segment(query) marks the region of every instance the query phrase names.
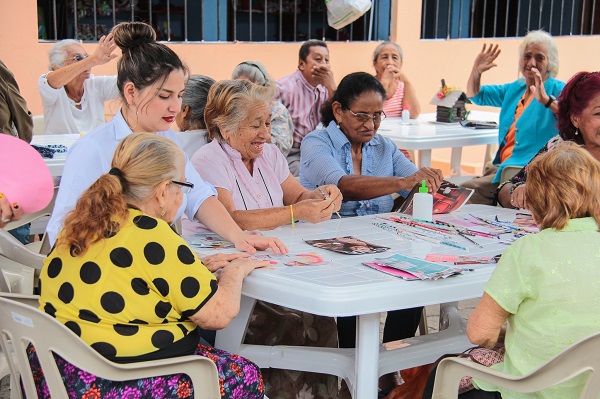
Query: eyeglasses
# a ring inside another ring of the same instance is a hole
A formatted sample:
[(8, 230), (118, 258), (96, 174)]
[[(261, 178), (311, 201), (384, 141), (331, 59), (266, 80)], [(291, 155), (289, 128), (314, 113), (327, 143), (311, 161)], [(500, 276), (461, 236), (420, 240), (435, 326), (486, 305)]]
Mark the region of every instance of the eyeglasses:
[(194, 184), (186, 181), (187, 182), (183, 182), (177, 181), (172, 180), (171, 183), (178, 185), (181, 187), (181, 191), (185, 194), (189, 193), (194, 187)]
[(77, 62), (78, 62), (89, 57), (89, 54), (81, 55), (83, 54), (76, 54), (72, 57), (67, 58), (67, 59), (76, 61)]
[(379, 123), (386, 118), (386, 114), (382, 111), (383, 112), (378, 112), (372, 115), (367, 113), (360, 113), (362, 112), (356, 113), (354, 112), (350, 109), (347, 110), (360, 122), (365, 123), (372, 119), (375, 124)]

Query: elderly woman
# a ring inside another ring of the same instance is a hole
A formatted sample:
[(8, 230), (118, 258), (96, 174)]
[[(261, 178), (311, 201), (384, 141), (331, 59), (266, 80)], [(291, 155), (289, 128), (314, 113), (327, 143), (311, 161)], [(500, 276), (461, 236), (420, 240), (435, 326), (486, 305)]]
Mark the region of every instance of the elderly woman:
[[(332, 98), (322, 109), (322, 123), (327, 128), (309, 133), (302, 142), (300, 180), (303, 186), (310, 188), (325, 184), (333, 184), (338, 186), (344, 197), (340, 213), (344, 216), (352, 216), (390, 212), (394, 203), (391, 194), (396, 193), (405, 196), (417, 184), (426, 179), (429, 191), (436, 192), (443, 178), (441, 170), (426, 168), (417, 169), (398, 149), (392, 141), (377, 134), (380, 123), (385, 116), (383, 107), (386, 91), (379, 81), (369, 73), (357, 72), (343, 78)], [(413, 336), (420, 321), (421, 308), (388, 312), (383, 338), (384, 343)], [(355, 317), (337, 318), (340, 347), (355, 347), (356, 321)], [(393, 387), (393, 380), (381, 388), (388, 389)]]
[[(56, 318), (107, 359), (120, 364), (197, 354), (212, 359), (218, 368), (223, 398), (262, 398), (264, 394), (259, 368), (245, 359), (199, 343), (198, 327), (222, 329), (238, 314), (243, 279), (257, 267), (265, 266), (266, 262), (250, 260), (244, 255), (214, 255), (200, 260), (186, 243), (170, 227), (184, 198), (183, 191), (189, 191), (192, 184), (186, 181), (185, 155), (173, 141), (152, 133), (128, 135), (117, 147), (109, 172), (100, 176), (82, 195), (68, 218), (55, 246), (46, 259), (40, 278), (43, 286), (40, 298), (40, 309)], [(193, 388), (185, 375), (163, 376), (137, 381), (115, 382), (90, 376), (79, 378), (85, 372), (59, 358), (58, 365), (68, 391), (84, 397), (93, 391), (106, 397), (137, 396), (177, 398), (187, 396), (194, 397)], [(45, 392), (43, 375), (38, 375), (36, 382), (39, 394)], [(30, 351), (30, 360), (36, 363), (35, 352)], [(217, 279), (210, 272), (218, 269), (220, 273)]]
[(185, 153), (190, 157), (203, 145), (207, 143), (207, 132), (204, 117), (204, 111), (210, 87), (215, 83), (215, 80), (207, 76), (201, 75), (192, 75), (187, 81), (182, 98), (182, 102), (181, 111), (176, 115), (175, 122), (182, 133), (177, 135), (182, 144)]
[[(600, 320), (597, 316), (599, 301), (596, 288), (600, 283), (598, 248), (600, 237), (600, 163), (585, 150), (573, 143), (560, 143), (556, 149), (538, 157), (530, 163), (526, 191), (529, 208), (541, 232), (520, 238), (504, 252), (492, 276), (484, 288), (484, 294), (479, 304), (470, 316), (467, 327), (467, 335), (472, 343), (491, 348), (497, 343), (504, 324), (508, 323), (504, 341), (506, 350), (503, 361), (491, 367), (515, 376), (528, 374), (574, 343), (600, 331)], [(535, 394), (536, 398), (578, 398), (586, 376), (582, 375), (567, 382)], [(504, 399), (534, 397), (506, 390), (474, 379), (474, 384), (482, 391), (468, 392), (469, 397), (496, 398), (500, 396)], [(431, 392), (426, 389), (424, 398), (431, 397)], [(483, 391), (498, 391), (493, 393)]]
[(375, 48), (373, 55), (373, 65), (376, 72), (376, 78), (383, 86), (386, 91), (386, 97), (383, 108), (385, 114), (389, 117), (401, 117), (403, 110), (410, 110), (410, 118), (416, 118), (421, 114), (421, 109), (416, 94), (415, 89), (402, 71), (403, 57), (403, 53), (402, 49), (397, 43), (390, 41), (384, 41)]
[(95, 66), (105, 64), (118, 56), (112, 52), (116, 49), (112, 34), (101, 37), (93, 54), (89, 55), (77, 40), (68, 39), (56, 43), (49, 51), (49, 66), (50, 72), (42, 75), (38, 80), (38, 86), (42, 99), (44, 115), (44, 134), (86, 133), (91, 131), (105, 123), (104, 102), (117, 98), (119, 94), (116, 76), (95, 76), (91, 74), (91, 69)]
[[(270, 106), (271, 114), (271, 128), (270, 137), (267, 142), (275, 144), (280, 150), (284, 156), (287, 156), (293, 144), (293, 135), (294, 127), (292, 119), (288, 110), (278, 99), (273, 99)], [(274, 84), (266, 70), (263, 64), (257, 61), (248, 61), (238, 64), (232, 73), (232, 79), (243, 79), (262, 86), (273, 86)]]
[(558, 71), (558, 56), (555, 42), (548, 33), (539, 30), (528, 32), (519, 48), (519, 68), (523, 78), (509, 84), (480, 86), (481, 75), (486, 71), (496, 66), (494, 62), (500, 53), (498, 45), (483, 46), (482, 50), (476, 57), (467, 85), (467, 94), (471, 101), (478, 105), (501, 107), (499, 122), (498, 150), (492, 164), (486, 166), (483, 176), (465, 182), (461, 185), (475, 190), (470, 202), (493, 205), (494, 201), (494, 192), (498, 187), (504, 166), (524, 166), (548, 140), (557, 134), (555, 113), (559, 110), (556, 100), (565, 83), (554, 79)]
[[(55, 241), (62, 226), (63, 218), (74, 206), (77, 199), (98, 177), (110, 169), (110, 161), (120, 140), (128, 135), (140, 132), (156, 132), (180, 144), (170, 127), (181, 108), (181, 97), (184, 90), (187, 69), (181, 60), (170, 48), (156, 41), (156, 34), (151, 26), (140, 22), (129, 22), (116, 25), (113, 29), (114, 41), (122, 50), (122, 56), (118, 63), (118, 85), (123, 106), (110, 122), (81, 138), (70, 148), (55, 205), (47, 230), (51, 243)], [(276, 253), (287, 250), (278, 239), (244, 233), (236, 224), (221, 203), (215, 197), (216, 192), (213, 187), (202, 180), (191, 164), (186, 162), (186, 176), (194, 187), (185, 195), (176, 219), (185, 211), (188, 218), (200, 220), (213, 231), (235, 244), (237, 249), (253, 253), (258, 249), (272, 248)]]
[[(272, 229), (298, 220), (314, 223), (330, 219), (333, 213), (339, 209), (342, 198), (338, 189), (333, 185), (324, 185), (321, 189), (327, 198), (318, 190), (308, 190), (301, 186), (289, 171), (286, 159), (276, 146), (267, 142), (270, 136), (269, 127), (273, 88), (257, 85), (245, 80), (227, 80), (218, 82), (210, 90), (205, 112), (205, 119), (212, 141), (198, 150), (191, 161), (202, 177), (216, 187), (219, 199), (240, 227), (249, 230), (259, 230)], [(311, 315), (259, 301), (256, 306), (246, 336), (246, 343), (270, 345), (301, 345), (331, 347), (337, 347), (335, 323), (332, 318)], [(337, 378), (311, 373), (271, 369), (264, 372), (266, 393), (269, 397), (282, 399), (299, 397), (320, 399), (337, 398)]]
[[(597, 113), (600, 108), (600, 72), (579, 72), (570, 79), (558, 98), (558, 123), (559, 135), (550, 140), (540, 151), (538, 155), (553, 149), (559, 141), (571, 141), (580, 145), (592, 155), (596, 160), (600, 161), (600, 137), (597, 133), (598, 128)], [(528, 165), (515, 176), (500, 186), (497, 192), (499, 202), (503, 207), (528, 208), (526, 198), (526, 186)]]

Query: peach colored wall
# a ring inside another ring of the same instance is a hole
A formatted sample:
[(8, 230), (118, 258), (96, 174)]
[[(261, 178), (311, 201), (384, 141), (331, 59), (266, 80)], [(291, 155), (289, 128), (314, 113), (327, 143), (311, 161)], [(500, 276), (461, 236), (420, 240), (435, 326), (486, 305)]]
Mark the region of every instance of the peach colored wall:
[[(413, 0), (393, 0), (392, 38), (404, 48), (404, 71), (416, 88), (424, 112), (434, 112), (434, 107), (428, 104), (438, 89), (441, 78), (445, 78), (447, 84), (464, 88), (474, 57), (486, 40), (479, 39), (461, 40), (420, 40), (421, 2)], [(37, 88), (37, 77), (46, 71), (47, 51), (52, 43), (40, 43), (37, 39), (37, 9), (35, 0), (0, 0), (0, 58), (15, 75), (17, 80), (33, 114), (42, 114), (41, 102)], [(297, 66), (298, 43), (238, 43), (175, 43), (170, 45), (190, 67), (193, 73), (201, 73), (217, 79), (225, 79), (236, 64), (244, 60), (261, 60), (275, 79), (292, 72)], [(558, 46), (560, 63), (559, 79), (566, 80), (579, 70), (600, 70), (600, 42), (597, 36), (585, 37), (557, 37), (556, 41)], [(345, 74), (355, 71), (372, 71), (370, 59), (373, 50), (377, 43), (342, 43), (329, 43), (333, 71), (338, 82)], [(503, 50), (497, 61), (498, 67), (487, 72), (482, 79), (483, 83), (502, 83), (512, 81), (518, 77), (517, 63), (519, 39), (496, 39)], [(462, 156), (465, 163), (481, 164), (481, 147), (472, 147)], [(99, 75), (116, 73), (116, 62), (94, 68), (94, 73)], [(448, 151), (434, 151), (434, 158), (445, 160), (450, 156)], [(84, 44), (89, 52), (93, 51), (94, 44)]]

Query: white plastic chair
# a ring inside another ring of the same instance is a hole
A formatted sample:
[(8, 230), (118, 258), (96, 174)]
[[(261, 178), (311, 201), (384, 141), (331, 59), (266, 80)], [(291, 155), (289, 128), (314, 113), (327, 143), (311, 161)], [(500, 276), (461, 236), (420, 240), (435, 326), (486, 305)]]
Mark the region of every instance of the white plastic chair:
[(33, 125), (33, 134), (36, 135), (43, 135), (45, 126), (44, 117), (43, 115), (34, 115), (33, 117), (32, 115)]
[(505, 166), (502, 171), (500, 179), (500, 182), (504, 182), (510, 179), (520, 172), (520, 170), (524, 167), (522, 166)]
[[(39, 307), (39, 296), (35, 295), (29, 295), (13, 294), (4, 292), (0, 292), (0, 297), (6, 298), (35, 308)], [(10, 374), (8, 362), (2, 351), (0, 349), (0, 380), (6, 376)], [(9, 389), (11, 390), (10, 399), (16, 399), (20, 397), (20, 389), (13, 386)], [(12, 385), (12, 379), (10, 384)]]
[(5, 298), (0, 298), (0, 344), (4, 353), (11, 353), (15, 356), (7, 356), (11, 375), (11, 386), (19, 386), (20, 376), (28, 398), (37, 398), (35, 385), (25, 350), (30, 342), (34, 345), (47, 382), (50, 393), (53, 398), (68, 398), (67, 393), (52, 354), (55, 353), (75, 366), (101, 378), (116, 381), (124, 381), (180, 373), (188, 374), (195, 389), (195, 397), (205, 399), (220, 399), (220, 389), (216, 365), (211, 360), (200, 356), (189, 356), (129, 364), (116, 364), (105, 359), (67, 328), (50, 316), (33, 307)]
[(528, 393), (537, 392), (569, 380), (584, 373), (588, 373), (587, 381), (579, 399), (597, 399), (600, 393), (600, 332), (571, 346), (529, 374), (522, 376), (512, 376), (472, 362), (463, 358), (446, 358), (441, 361), (437, 369), (432, 397), (434, 399), (454, 399), (458, 397), (458, 387), (462, 376), (469, 376), (513, 391)]

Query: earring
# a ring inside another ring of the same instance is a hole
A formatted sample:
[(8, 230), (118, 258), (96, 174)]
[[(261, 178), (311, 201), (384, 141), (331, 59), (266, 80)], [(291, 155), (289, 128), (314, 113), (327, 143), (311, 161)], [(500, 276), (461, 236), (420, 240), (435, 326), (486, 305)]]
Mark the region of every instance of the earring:
[(579, 131), (577, 127), (576, 129), (575, 134), (575, 136), (579, 135)]
[(164, 206), (161, 211), (160, 216), (161, 218), (164, 217), (164, 216), (166, 213)]
[(336, 120), (336, 126), (339, 130), (340, 129), (340, 125), (338, 120)]

